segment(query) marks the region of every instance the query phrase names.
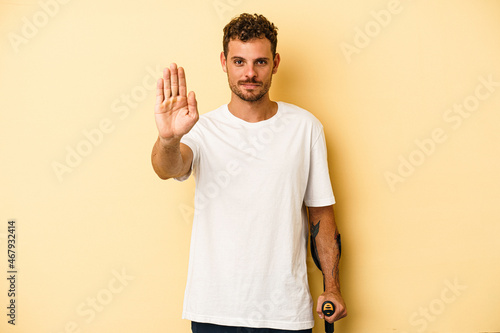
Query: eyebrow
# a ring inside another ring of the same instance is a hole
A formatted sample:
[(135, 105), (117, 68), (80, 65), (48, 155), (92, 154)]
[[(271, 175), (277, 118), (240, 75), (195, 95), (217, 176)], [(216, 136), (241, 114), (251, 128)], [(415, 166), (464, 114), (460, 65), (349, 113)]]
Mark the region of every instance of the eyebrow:
[[(231, 57), (231, 60), (238, 60), (236, 59), (246, 60), (248, 60), (243, 57), (239, 56), (235, 56)], [(271, 59), (267, 57), (261, 57), (254, 60), (257, 61), (264, 60), (268, 61)]]

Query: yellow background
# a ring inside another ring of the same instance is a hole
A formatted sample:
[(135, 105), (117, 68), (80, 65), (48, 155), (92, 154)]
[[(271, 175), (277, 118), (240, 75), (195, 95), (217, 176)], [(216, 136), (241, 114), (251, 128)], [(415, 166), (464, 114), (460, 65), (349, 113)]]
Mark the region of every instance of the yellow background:
[[(157, 134), (153, 116), (154, 92), (152, 85), (163, 67), (174, 61), (186, 68), (189, 89), (196, 91), (201, 114), (230, 100), (226, 77), (219, 65), (223, 25), (240, 12), (261, 12), (278, 26), (282, 64), (273, 82), (271, 98), (303, 106), (317, 116), (325, 126), (332, 183), (337, 200), (336, 216), (343, 239), (341, 284), (350, 315), (336, 324), (336, 333), (496, 332), (500, 331), (500, 241), (500, 156), (499, 152), (500, 91), (500, 2), (493, 0), (455, 1), (402, 0), (384, 1), (197, 0), (93, 1), (6, 0), (0, 2), (0, 184), (0, 276), (7, 276), (7, 220), (17, 220), (17, 326), (7, 325), (7, 279), (0, 278), (0, 332), (47, 333), (76, 332), (190, 332), (189, 322), (180, 318), (187, 270), (193, 203), (194, 180), (182, 183), (157, 179), (150, 165), (150, 152)], [(320, 274), (310, 260), (310, 282), (315, 298), (322, 290)], [(467, 102), (472, 109), (459, 118), (453, 107)], [(77, 148), (86, 154), (80, 159), (67, 157)], [(323, 323), (317, 318), (314, 333), (323, 332)], [(480, 79), (498, 82), (486, 88)], [(116, 274), (126, 274), (126, 281), (116, 280)], [(90, 304), (98, 300), (93, 315)], [(56, 173), (54, 166), (67, 165)], [(482, 99), (473, 99), (478, 90)]]

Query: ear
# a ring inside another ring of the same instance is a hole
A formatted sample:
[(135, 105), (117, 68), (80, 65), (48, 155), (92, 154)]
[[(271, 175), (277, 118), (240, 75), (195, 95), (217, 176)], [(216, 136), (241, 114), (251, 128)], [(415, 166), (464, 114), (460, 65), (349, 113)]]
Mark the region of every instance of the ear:
[(223, 51), (222, 51), (220, 55), (221, 66), (222, 66), (223, 71), (227, 73), (227, 61)]
[(271, 73), (275, 74), (277, 73), (278, 67), (280, 63), (281, 59), (280, 58), (280, 54), (278, 53), (276, 53), (273, 61), (273, 72)]

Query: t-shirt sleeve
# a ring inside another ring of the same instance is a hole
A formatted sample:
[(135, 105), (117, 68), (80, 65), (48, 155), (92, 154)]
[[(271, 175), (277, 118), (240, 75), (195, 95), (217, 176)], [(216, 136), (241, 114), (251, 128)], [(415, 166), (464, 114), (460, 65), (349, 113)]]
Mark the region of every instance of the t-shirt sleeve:
[(194, 163), (198, 160), (199, 152), (199, 146), (196, 139), (198, 137), (196, 129), (196, 125), (192, 128), (190, 132), (189, 132), (181, 138), (181, 143), (182, 143), (186, 145), (191, 149), (193, 154), (193, 158), (189, 172), (185, 175), (181, 177), (173, 178), (176, 180), (181, 182), (187, 180), (193, 171), (195, 167), (196, 163)]
[(319, 207), (328, 206), (334, 204), (335, 200), (330, 180), (327, 156), (327, 151), (325, 137), (323, 129), (321, 128), (318, 136), (311, 149), (311, 153), (308, 183), (306, 189), (304, 200), (305, 205), (309, 207)]

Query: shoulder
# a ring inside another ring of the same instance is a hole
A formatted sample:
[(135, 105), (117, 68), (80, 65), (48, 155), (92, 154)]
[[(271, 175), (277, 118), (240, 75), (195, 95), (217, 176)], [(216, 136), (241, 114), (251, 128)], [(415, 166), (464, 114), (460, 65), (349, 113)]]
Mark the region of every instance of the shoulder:
[(303, 123), (308, 123), (313, 126), (322, 128), (323, 127), (321, 123), (312, 113), (305, 109), (293, 104), (279, 101), (281, 102), (278, 102), (283, 118), (294, 119)]

